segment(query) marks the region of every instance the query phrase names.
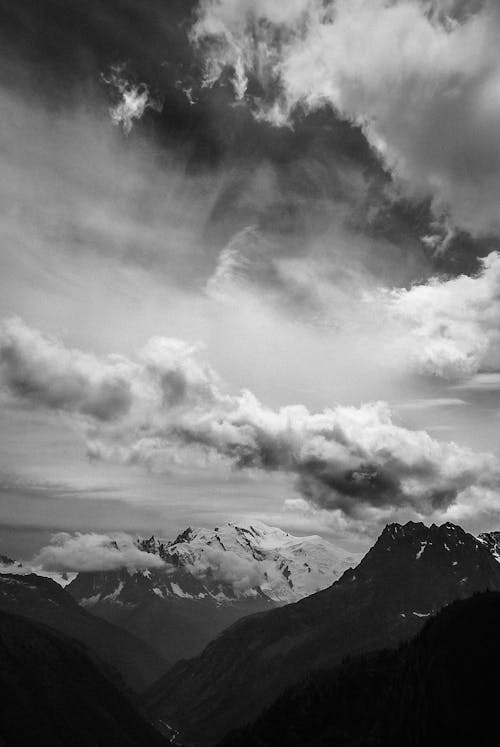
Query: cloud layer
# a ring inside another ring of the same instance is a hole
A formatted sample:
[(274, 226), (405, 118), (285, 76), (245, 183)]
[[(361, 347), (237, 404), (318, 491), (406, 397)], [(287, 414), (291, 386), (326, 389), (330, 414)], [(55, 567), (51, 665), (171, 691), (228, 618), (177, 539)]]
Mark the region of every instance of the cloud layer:
[(499, 229), (498, 205), (500, 192), (500, 64), (497, 52), (500, 37), (500, 10), (496, 3), (485, 0), (397, 0), (388, 4), (385, 0), (296, 0), (283, 6), (270, 0), (201, 0), (191, 36), (204, 61), (204, 83), (209, 87), (229, 76), (236, 99), (248, 101), (258, 117), (279, 125), (290, 124), (298, 107), (310, 111), (328, 105), (348, 119), (362, 126), (372, 146), (379, 152), (410, 195), (432, 194), (438, 212), (451, 210), (455, 223), (477, 234)]
[(5, 322), (0, 337), (0, 377), (6, 391), (18, 402), (71, 413), (84, 432), (90, 457), (144, 464), (157, 470), (168, 469), (180, 460), (217, 459), (237, 469), (287, 473), (295, 478), (297, 490), (314, 506), (340, 510), (355, 517), (370, 507), (408, 507), (422, 514), (445, 508), (470, 487), (495, 489), (500, 486), (500, 467), (493, 455), (476, 453), (453, 443), (439, 443), (424, 431), (410, 431), (394, 423), (389, 408), (383, 403), (371, 403), (356, 407), (337, 406), (314, 414), (300, 404), (274, 410), (263, 405), (249, 390), (236, 395), (225, 394), (214, 371), (200, 360), (197, 348), (178, 340), (154, 337), (133, 361), (117, 355), (103, 359), (68, 348), (15, 320)]

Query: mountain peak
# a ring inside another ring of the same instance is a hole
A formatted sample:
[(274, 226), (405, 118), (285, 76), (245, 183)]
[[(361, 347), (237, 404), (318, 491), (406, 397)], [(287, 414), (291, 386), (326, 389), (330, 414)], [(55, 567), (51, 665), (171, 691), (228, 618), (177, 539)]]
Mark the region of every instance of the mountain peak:
[(408, 541), (413, 538), (418, 539), (427, 537), (431, 539), (446, 541), (447, 537), (451, 542), (454, 539), (463, 541), (465, 537), (469, 538), (468, 541), (477, 541), (474, 537), (466, 532), (463, 528), (450, 522), (443, 523), (441, 526), (434, 523), (427, 525), (422, 522), (409, 521), (405, 524), (391, 523), (386, 526), (379, 537), (378, 541), (397, 540), (404, 540)]
[(176, 544), (184, 542), (189, 542), (191, 539), (193, 534), (193, 530), (189, 526), (188, 528), (178, 535), (171, 544)]
[(138, 538), (136, 542), (137, 546), (143, 551), (155, 555), (159, 555), (164, 561), (166, 558), (166, 549), (169, 543), (165, 540), (156, 538), (153, 534), (150, 538)]
[[(388, 588), (406, 588), (402, 578), (407, 578), (408, 590), (403, 593), (400, 600), (395, 598), (395, 604), (409, 603), (411, 588), (428, 588), (427, 578), (432, 575), (434, 586), (442, 586), (442, 597), (445, 589), (460, 586), (465, 593), (470, 586), (471, 592), (482, 585), (484, 580), (496, 575), (498, 571), (491, 547), (486, 541), (480, 541), (460, 527), (449, 522), (440, 525), (434, 524), (427, 526), (421, 522), (409, 522), (405, 524), (390, 524), (386, 526), (373, 546), (355, 570), (347, 572), (346, 577), (361, 583), (378, 579), (386, 584)], [(429, 602), (426, 613), (434, 609), (432, 588), (428, 594)]]

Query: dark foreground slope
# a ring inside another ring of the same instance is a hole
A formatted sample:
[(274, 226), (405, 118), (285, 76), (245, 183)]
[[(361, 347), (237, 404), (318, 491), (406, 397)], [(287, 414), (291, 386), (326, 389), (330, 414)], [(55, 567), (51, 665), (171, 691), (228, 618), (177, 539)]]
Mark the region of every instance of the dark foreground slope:
[(207, 647), (199, 658), (176, 664), (147, 694), (147, 704), (153, 717), (162, 719), (181, 731), (186, 742), (207, 745), (217, 742), (230, 730), (252, 721), (288, 687), (315, 670), (336, 666), (348, 655), (395, 646), (414, 635), (423, 625), (428, 617), (452, 601), (486, 589), (500, 590), (500, 565), (485, 546), (459, 527), (449, 524), (427, 527), (409, 522), (406, 526), (389, 525), (357, 567), (348, 571), (332, 586), (297, 603), (266, 613), (252, 616), (235, 624)]
[(25, 618), (0, 612), (0, 743), (13, 747), (33, 745), (46, 745), (52, 747), (96, 747), (114, 745), (122, 747), (160, 747), (167, 744), (166, 740), (151, 726), (110, 678), (106, 669), (80, 644), (48, 627), (30, 621)]
[(223, 743), (224, 747), (266, 747), (335, 745), (339, 747), (428, 747), (432, 745), (485, 745), (498, 743), (498, 674), (500, 663), (500, 592), (477, 595), (470, 599), (455, 602), (432, 618), (414, 639), (397, 650), (371, 654), (347, 661), (336, 671), (319, 673), (284, 694), (255, 724), (228, 736)]
[(94, 652), (106, 663), (120, 673), (126, 685), (139, 692), (149, 685), (167, 669), (167, 665), (160, 655), (144, 642), (126, 631), (83, 610), (69, 594), (52, 580), (32, 574), (26, 575), (0, 574), (0, 611), (26, 616), (32, 620), (46, 624), (64, 634), (74, 638), (90, 648)]

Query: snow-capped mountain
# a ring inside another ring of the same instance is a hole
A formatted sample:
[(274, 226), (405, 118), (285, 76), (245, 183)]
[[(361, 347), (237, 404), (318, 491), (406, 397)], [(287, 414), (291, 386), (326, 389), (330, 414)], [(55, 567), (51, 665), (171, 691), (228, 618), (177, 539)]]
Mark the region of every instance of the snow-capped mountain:
[[(343, 551), (317, 535), (302, 537), (294, 536), (278, 528), (254, 521), (246, 526), (230, 523), (208, 530), (204, 528), (188, 529), (176, 538), (173, 543), (158, 543), (152, 538), (140, 544), (143, 549), (159, 553), (164, 559), (173, 563), (176, 568), (184, 568), (222, 601), (228, 593), (224, 587), (230, 586), (228, 598), (263, 595), (276, 602), (290, 603), (331, 585), (345, 570), (358, 562), (359, 556)], [(174, 593), (179, 593), (179, 584), (174, 583)]]
[(136, 541), (141, 550), (158, 555), (165, 563), (164, 567), (156, 568), (93, 573), (80, 573), (66, 588), (79, 603), (94, 613), (123, 626), (151, 643), (171, 661), (197, 653), (214, 636), (241, 617), (300, 599), (330, 585), (349, 567), (356, 564), (358, 557), (336, 548), (319, 536), (297, 537), (259, 521), (246, 525), (228, 523), (211, 530), (205, 528), (187, 529), (172, 541), (152, 537)]
[(139, 586), (142, 591), (148, 589), (159, 598), (175, 597), (194, 600), (211, 599), (219, 604), (235, 602), (242, 599), (262, 598), (277, 603), (290, 603), (329, 586), (347, 569), (359, 562), (359, 556), (335, 547), (318, 535), (298, 537), (260, 522), (253, 522), (247, 526), (228, 523), (211, 530), (205, 528), (187, 529), (172, 541), (154, 538), (136, 540), (141, 550), (158, 555), (165, 563), (165, 568), (132, 570), (97, 573), (81, 573), (69, 588), (84, 606), (91, 606), (103, 601), (132, 604)]

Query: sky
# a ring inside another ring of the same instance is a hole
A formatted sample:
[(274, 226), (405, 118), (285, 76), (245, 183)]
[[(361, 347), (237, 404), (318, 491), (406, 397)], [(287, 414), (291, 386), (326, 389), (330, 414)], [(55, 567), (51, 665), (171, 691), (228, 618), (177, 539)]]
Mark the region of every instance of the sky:
[(318, 533), (349, 550), (365, 549), (389, 521), (456, 522), (473, 532), (500, 528), (500, 7), (486, 0), (221, 0), (45, 0), (0, 1), (0, 553), (28, 559), (50, 545), (52, 536), (175, 535), (187, 527), (258, 519), (298, 534)]

